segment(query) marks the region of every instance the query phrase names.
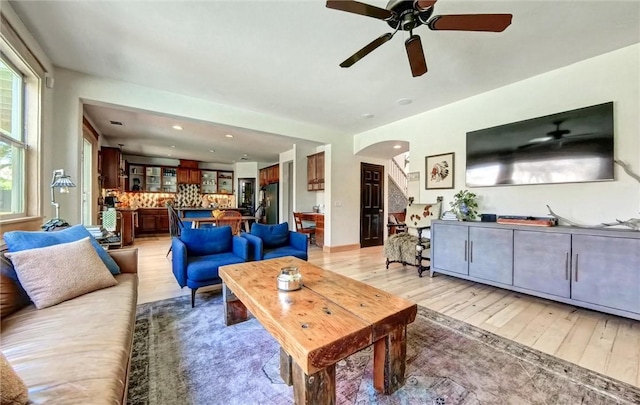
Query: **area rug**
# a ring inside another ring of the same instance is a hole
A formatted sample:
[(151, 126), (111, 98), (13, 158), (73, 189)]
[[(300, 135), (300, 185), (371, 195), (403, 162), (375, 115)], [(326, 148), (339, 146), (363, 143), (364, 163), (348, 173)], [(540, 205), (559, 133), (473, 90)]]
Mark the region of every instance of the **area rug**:
[[(640, 389), (569, 363), (419, 306), (417, 320), (408, 327), (406, 382), (401, 389), (389, 396), (378, 394), (372, 386), (373, 350), (367, 348), (339, 362), (336, 368), (337, 404), (435, 404), (439, 405), (478, 404), (640, 404)], [(227, 328), (224, 323), (221, 293), (198, 293), (195, 309), (190, 307), (189, 297), (185, 296), (138, 306), (129, 388), (128, 403), (132, 405), (292, 404), (293, 390), (282, 381), (279, 374), (279, 345), (255, 318)]]

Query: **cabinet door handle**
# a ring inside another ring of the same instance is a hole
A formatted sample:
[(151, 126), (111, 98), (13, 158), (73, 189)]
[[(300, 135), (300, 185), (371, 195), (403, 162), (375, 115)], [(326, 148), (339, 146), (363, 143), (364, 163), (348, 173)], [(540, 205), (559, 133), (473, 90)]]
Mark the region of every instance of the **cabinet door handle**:
[(569, 280), (569, 252), (566, 252), (565, 255), (565, 271), (566, 275), (565, 276), (566, 280)]
[(575, 282), (578, 282), (578, 278), (579, 264), (579, 256), (580, 255), (576, 254), (575, 261)]
[(473, 261), (473, 241), (471, 241), (470, 244), (469, 258), (469, 262), (472, 263)]
[(464, 260), (466, 263), (467, 259), (468, 245), (467, 246), (468, 242), (469, 241), (465, 240), (464, 255)]

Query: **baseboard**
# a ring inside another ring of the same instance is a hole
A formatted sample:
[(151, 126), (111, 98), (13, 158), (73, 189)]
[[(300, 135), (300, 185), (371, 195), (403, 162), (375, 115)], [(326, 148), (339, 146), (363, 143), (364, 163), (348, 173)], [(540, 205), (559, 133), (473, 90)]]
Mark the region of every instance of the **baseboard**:
[(323, 248), (323, 252), (328, 253), (336, 252), (340, 252), (360, 249), (360, 244), (350, 244), (352, 245), (331, 246), (324, 245)]

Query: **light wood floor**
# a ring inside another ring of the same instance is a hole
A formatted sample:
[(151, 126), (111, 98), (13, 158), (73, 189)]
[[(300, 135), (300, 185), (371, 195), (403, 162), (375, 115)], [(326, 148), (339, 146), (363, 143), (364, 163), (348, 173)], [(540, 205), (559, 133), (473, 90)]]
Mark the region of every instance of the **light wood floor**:
[[(427, 276), (419, 279), (415, 267), (392, 264), (386, 271), (381, 246), (331, 254), (323, 253), (320, 248), (312, 247), (309, 252), (309, 261), (314, 264), (353, 278), (394, 294), (412, 300), (421, 305), (523, 344), (630, 384), (640, 387), (640, 322), (571, 306), (551, 301), (438, 274), (433, 279)], [(170, 256), (165, 258), (170, 242), (168, 237), (137, 238), (135, 245), (139, 250), (139, 304), (189, 294), (188, 288), (180, 289), (171, 271)]]

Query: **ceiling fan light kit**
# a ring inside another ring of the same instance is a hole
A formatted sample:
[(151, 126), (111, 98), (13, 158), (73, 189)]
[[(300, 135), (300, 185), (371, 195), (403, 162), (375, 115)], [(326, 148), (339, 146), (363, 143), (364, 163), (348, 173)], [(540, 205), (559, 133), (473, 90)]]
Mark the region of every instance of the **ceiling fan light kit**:
[(432, 16), (437, 0), (390, 0), (385, 9), (352, 0), (328, 0), (326, 4), (327, 8), (353, 13), (386, 21), (389, 26), (395, 30), (393, 33), (385, 33), (355, 53), (339, 65), (344, 68), (348, 68), (392, 38), (398, 30), (409, 31), (409, 38), (404, 42), (411, 70), (413, 77), (418, 77), (427, 72), (426, 60), (419, 35), (413, 35), (413, 29), (425, 24), (429, 29), (434, 30), (489, 32), (502, 32), (512, 23), (512, 14), (475, 14), (453, 15), (440, 15)]

